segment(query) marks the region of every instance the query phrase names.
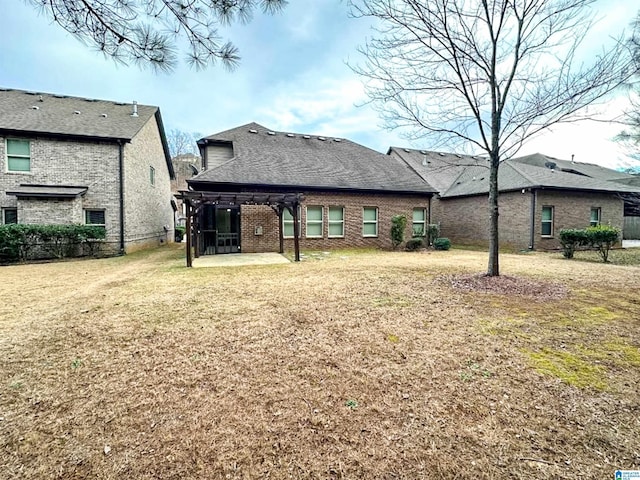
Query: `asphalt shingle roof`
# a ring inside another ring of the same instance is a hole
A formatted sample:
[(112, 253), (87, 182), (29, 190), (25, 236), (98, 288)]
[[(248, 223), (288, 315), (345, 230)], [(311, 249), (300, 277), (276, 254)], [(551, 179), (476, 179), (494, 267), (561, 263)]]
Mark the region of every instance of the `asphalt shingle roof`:
[(631, 176), (627, 173), (621, 172), (597, 165), (588, 163), (576, 162), (569, 161), (547, 156), (539, 153), (529, 155), (512, 159), (513, 162), (521, 163), (534, 166), (543, 167), (550, 163), (556, 163), (555, 169), (565, 171), (569, 173), (573, 172), (582, 175), (603, 180), (614, 180), (625, 179)]
[(432, 193), (436, 191), (411, 168), (400, 160), (370, 149), (346, 139), (275, 131), (255, 123), (251, 123), (206, 137), (210, 141), (232, 141), (234, 157), (226, 163), (208, 170), (193, 178), (193, 182), (227, 183), (285, 187), (303, 187), (354, 190), (370, 190), (396, 192)]
[(110, 139), (131, 140), (136, 134), (158, 110), (158, 107), (142, 105), (137, 106), (137, 117), (131, 115), (133, 111), (132, 104), (119, 103), (110, 101), (88, 99), (69, 96), (0, 88), (0, 131), (24, 131), (24, 132)]

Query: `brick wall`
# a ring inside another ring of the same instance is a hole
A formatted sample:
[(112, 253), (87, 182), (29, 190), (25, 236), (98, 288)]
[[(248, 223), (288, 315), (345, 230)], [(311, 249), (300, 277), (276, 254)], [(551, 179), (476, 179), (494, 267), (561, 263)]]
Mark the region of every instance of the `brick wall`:
[[(402, 214), (407, 217), (406, 240), (411, 239), (413, 208), (429, 208), (429, 198), (425, 196), (416, 196), (406, 197), (382, 195), (352, 194), (306, 193), (301, 209), (301, 228), (300, 245), (303, 250), (325, 250), (363, 247), (392, 249), (390, 236), (391, 218), (396, 215)], [(243, 252), (272, 252), (279, 250), (279, 233), (278, 218), (275, 212), (267, 206), (243, 205), (241, 209), (241, 246)], [(323, 238), (306, 238), (306, 206), (323, 206)], [(328, 238), (328, 206), (344, 206), (344, 238)], [(378, 207), (378, 237), (363, 237), (363, 207)], [(294, 239), (285, 239), (285, 250), (290, 251), (294, 248)], [(262, 226), (262, 235), (255, 235), (255, 226)]]
[[(130, 252), (145, 247), (173, 241), (174, 235), (174, 214), (171, 204), (171, 184), (157, 123), (155, 117), (151, 118), (129, 144), (125, 144), (125, 187), (125, 233), (126, 251)], [(155, 168), (155, 184), (151, 185), (150, 174), (150, 167)]]
[[(539, 190), (535, 192), (536, 198), (534, 249), (539, 250), (559, 248), (558, 231), (565, 228), (585, 228), (589, 226), (591, 207), (600, 207), (602, 211), (602, 223), (621, 228), (623, 220), (623, 201), (617, 198), (613, 194), (564, 192), (547, 190)], [(489, 210), (487, 196), (470, 197), (446, 199), (434, 199), (432, 211), (436, 222), (441, 223), (441, 236), (448, 237), (455, 244), (488, 245)], [(530, 233), (532, 193), (528, 191), (523, 194), (519, 192), (502, 193), (499, 198), (499, 238), (501, 246), (519, 249), (526, 249), (530, 247)], [(554, 206), (554, 238), (544, 238), (541, 234), (542, 206)]]
[[(47, 224), (74, 223), (84, 223), (84, 215), (82, 209), (90, 208), (105, 209), (105, 215), (108, 249), (118, 249), (119, 233), (119, 205), (118, 146), (113, 143), (91, 142), (82, 142), (66, 140), (57, 140), (39, 137), (21, 137), (31, 141), (31, 171), (22, 173), (7, 172), (5, 138), (0, 136), (0, 207), (9, 207), (18, 208), (18, 222), (23, 223), (43, 223)], [(71, 200), (25, 199), (18, 201), (15, 196), (6, 195), (6, 191), (13, 189), (21, 184), (71, 185), (88, 186), (88, 191), (79, 203)], [(15, 135), (9, 138), (20, 138)]]

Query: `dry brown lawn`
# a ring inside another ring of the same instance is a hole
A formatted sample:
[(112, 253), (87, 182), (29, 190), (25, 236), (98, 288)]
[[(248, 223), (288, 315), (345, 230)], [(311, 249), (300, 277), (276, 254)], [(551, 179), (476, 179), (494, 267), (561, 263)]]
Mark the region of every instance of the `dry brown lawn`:
[(298, 264), (186, 270), (179, 246), (119, 258), (0, 267), (0, 479), (190, 479), (287, 479), (612, 479), (615, 469), (640, 469), (640, 267), (563, 260), (559, 254), (502, 255), (502, 278), (496, 282), (475, 275), (485, 270), (486, 253), (462, 251), (420, 253), (344, 252), (312, 257)]

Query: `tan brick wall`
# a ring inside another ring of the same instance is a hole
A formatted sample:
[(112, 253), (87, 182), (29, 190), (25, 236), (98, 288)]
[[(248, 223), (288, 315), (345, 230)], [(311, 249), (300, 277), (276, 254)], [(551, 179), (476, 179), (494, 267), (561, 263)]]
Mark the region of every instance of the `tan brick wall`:
[[(125, 233), (126, 251), (130, 252), (145, 247), (173, 241), (174, 217), (171, 201), (170, 179), (158, 128), (156, 120), (152, 117), (125, 148), (125, 187)], [(155, 168), (155, 184), (151, 185), (150, 176), (150, 166)]]
[[(536, 195), (534, 249), (539, 250), (559, 248), (558, 231), (565, 228), (585, 228), (589, 226), (591, 207), (600, 207), (602, 211), (602, 223), (621, 228), (623, 220), (623, 202), (612, 194), (590, 193), (577, 193), (546, 190), (537, 190)], [(450, 238), (453, 244), (488, 245), (489, 212), (487, 195), (470, 197), (434, 200), (432, 210), (435, 222), (441, 222), (441, 236)], [(501, 246), (519, 249), (526, 249), (530, 247), (530, 231), (532, 194), (528, 191), (523, 194), (519, 191), (500, 194), (499, 238)], [(554, 238), (544, 238), (541, 235), (542, 206), (554, 206)]]
[[(105, 209), (107, 240), (110, 249), (117, 249), (119, 238), (119, 201), (118, 146), (112, 143), (84, 142), (51, 139), (39, 137), (22, 137), (31, 141), (31, 171), (23, 173), (7, 172), (5, 137), (0, 137), (0, 207), (18, 207), (18, 222), (23, 223), (44, 223), (49, 224), (84, 223), (83, 208), (94, 208)], [(80, 206), (70, 200), (59, 201), (39, 199), (26, 199), (18, 201), (15, 196), (6, 195), (6, 191), (13, 189), (21, 184), (73, 185), (89, 187), (87, 193), (82, 197)], [(15, 135), (8, 138), (20, 138)]]
[[(591, 193), (577, 193), (569, 194), (545, 190), (537, 192), (535, 233), (536, 243), (535, 248), (539, 250), (560, 248), (558, 233), (561, 229), (570, 228), (587, 228), (590, 224), (590, 214), (592, 206), (601, 208), (601, 223), (622, 229), (623, 223), (623, 210), (624, 202), (613, 194)], [(543, 206), (554, 206), (553, 238), (543, 238), (541, 234), (541, 218)]]
[[(406, 197), (379, 195), (353, 194), (332, 194), (306, 193), (301, 209), (301, 228), (300, 247), (306, 250), (328, 250), (346, 248), (392, 248), (390, 236), (391, 218), (396, 215), (402, 214), (407, 217), (406, 240), (411, 238), (413, 208), (429, 208), (429, 198), (418, 196)], [(246, 205), (241, 207), (241, 244), (243, 252), (267, 252), (278, 251), (279, 245), (278, 216), (269, 206), (250, 206)], [(323, 238), (306, 238), (306, 206), (323, 206)], [(343, 206), (345, 219), (344, 230), (344, 238), (328, 238), (328, 210), (330, 206)], [(378, 207), (378, 237), (363, 237), (363, 207)], [(294, 239), (285, 239), (285, 251), (291, 251), (294, 247)], [(262, 226), (263, 234), (259, 236), (255, 235), (255, 226)]]

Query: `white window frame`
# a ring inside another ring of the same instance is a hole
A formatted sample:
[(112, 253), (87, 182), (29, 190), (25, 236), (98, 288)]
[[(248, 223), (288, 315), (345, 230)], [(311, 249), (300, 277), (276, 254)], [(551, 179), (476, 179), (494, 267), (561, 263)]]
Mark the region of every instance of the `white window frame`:
[[(412, 215), (412, 237), (426, 237), (427, 231), (427, 209), (422, 207), (413, 208)], [(422, 221), (416, 221), (415, 217), (415, 213), (419, 211), (422, 212), (423, 217)], [(416, 226), (419, 225), (422, 231), (422, 234), (416, 234)]]
[[(2, 224), (5, 225), (11, 224), (18, 223), (17, 208), (15, 207), (7, 207), (2, 209)], [(7, 223), (6, 216), (7, 211), (15, 211), (16, 222)]]
[[(281, 225), (283, 237), (285, 239), (293, 239), (295, 236), (295, 230), (292, 230), (292, 235), (287, 235), (285, 226), (289, 226), (293, 227), (294, 222), (293, 217), (287, 208), (284, 208), (282, 216), (282, 225)], [(298, 231), (300, 235), (301, 229), (301, 216), (300, 207), (298, 207)], [(286, 215), (291, 215), (291, 218), (287, 218)]]
[[(554, 228), (555, 212), (554, 206), (544, 205), (541, 211), (541, 236), (547, 238), (552, 238), (554, 235)], [(545, 209), (549, 209), (551, 213), (551, 220), (544, 220), (544, 213)], [(548, 234), (543, 233), (543, 224), (550, 224), (550, 233)]]
[[(367, 206), (369, 207), (363, 207), (362, 214), (362, 233), (363, 237), (368, 238), (374, 238), (378, 237), (379, 230), (378, 228), (379, 212), (378, 207)], [(375, 220), (365, 220), (365, 212), (368, 210), (375, 210)], [(369, 234), (365, 233), (365, 225), (375, 225), (375, 234)]]
[[(601, 225), (601, 207), (591, 207), (590, 212), (590, 226), (592, 227)], [(595, 222), (594, 223), (593, 214), (595, 211), (597, 214), (597, 221)]]
[[(5, 138), (5, 151), (6, 171), (9, 173), (27, 174), (31, 173), (32, 168), (31, 153), (31, 140), (22, 139), (14, 138)], [(9, 154), (9, 143), (13, 141), (16, 142), (26, 142), (29, 148), (29, 155), (15, 154)], [(24, 159), (28, 159), (29, 163), (29, 170), (12, 170), (10, 167), (10, 158)]]
[[(345, 206), (329, 206), (328, 217), (328, 238), (345, 238)], [(331, 212), (336, 210), (340, 210), (342, 214), (341, 216), (341, 220), (332, 220), (331, 216)], [(340, 225), (342, 233), (339, 235), (331, 234), (331, 227), (336, 225)]]
[[(324, 207), (320, 205), (310, 205), (306, 207), (306, 230), (305, 232), (306, 238), (323, 238), (324, 232)], [(309, 220), (309, 209), (320, 209), (320, 220)], [(309, 225), (315, 226), (320, 225), (320, 235), (309, 235)]]

